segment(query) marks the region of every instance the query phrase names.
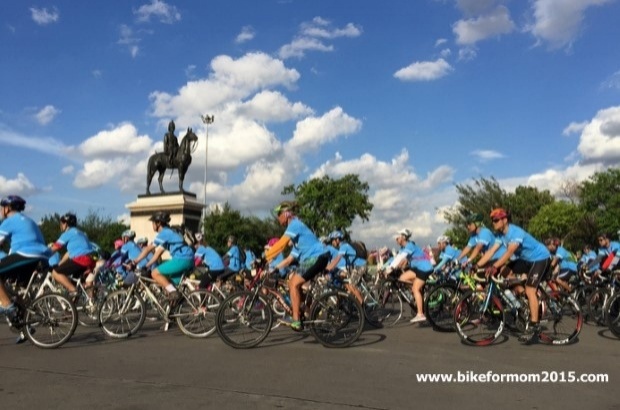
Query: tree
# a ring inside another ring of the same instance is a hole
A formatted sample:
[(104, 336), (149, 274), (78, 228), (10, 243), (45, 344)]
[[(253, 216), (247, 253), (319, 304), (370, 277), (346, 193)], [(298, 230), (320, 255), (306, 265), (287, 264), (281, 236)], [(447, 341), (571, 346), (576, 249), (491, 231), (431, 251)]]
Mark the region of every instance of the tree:
[(306, 181), (297, 186), (291, 185), (284, 187), (282, 194), (286, 195), (293, 194), (300, 207), (299, 215), (306, 225), (316, 234), (320, 236), (326, 235), (331, 231), (335, 229), (347, 230), (357, 216), (363, 221), (368, 221), (373, 205), (369, 202), (368, 195), (369, 186), (367, 182), (362, 182), (356, 174), (348, 174), (343, 177), (335, 180), (327, 176)]
[(593, 215), (598, 231), (614, 235), (620, 228), (620, 169), (615, 168), (602, 172), (598, 172), (582, 183), (580, 194), (580, 204), (585, 213)]
[(569, 202), (562, 201), (559, 201), (543, 206), (540, 210), (530, 221), (528, 230), (533, 235), (541, 240), (551, 237), (558, 237), (563, 243), (566, 248), (575, 250), (581, 248), (585, 242), (580, 228), (581, 222), (585, 215), (582, 209), (578, 206)]
[(539, 211), (541, 208), (556, 201), (548, 190), (540, 191), (536, 187), (522, 186), (518, 186), (513, 193), (507, 195), (506, 203), (502, 206), (509, 210), (511, 214), (513, 223), (526, 229), (528, 229), (530, 221)]

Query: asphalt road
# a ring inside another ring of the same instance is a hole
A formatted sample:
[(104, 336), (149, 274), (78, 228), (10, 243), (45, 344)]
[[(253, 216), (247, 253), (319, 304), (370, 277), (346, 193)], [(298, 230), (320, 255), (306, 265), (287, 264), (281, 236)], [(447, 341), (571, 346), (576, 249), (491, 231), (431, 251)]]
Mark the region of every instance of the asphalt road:
[[(523, 346), (509, 335), (490, 347), (469, 347), (460, 343), (456, 334), (435, 333), (428, 327), (414, 326), (405, 321), (391, 328), (368, 329), (354, 346), (344, 349), (327, 349), (315, 342), (311, 335), (294, 333), (289, 329), (276, 329), (260, 347), (248, 350), (235, 350), (225, 345), (216, 334), (206, 339), (190, 339), (174, 328), (167, 332), (159, 331), (157, 323), (148, 323), (138, 335), (127, 340), (108, 339), (97, 329), (80, 328), (67, 344), (57, 350), (42, 350), (30, 344), (14, 345), (14, 336), (5, 325), (0, 325), (0, 407), (7, 409), (155, 409), (218, 408), (368, 409), (456, 408), (463, 409), (570, 409), (575, 408), (620, 409), (620, 366), (619, 353), (620, 341), (603, 328), (585, 325), (577, 343), (562, 347), (542, 345)], [(416, 378), (425, 373), (464, 373), (525, 374), (547, 372), (568, 379), (572, 373), (577, 377), (584, 373), (607, 375), (609, 381), (596, 383), (541, 382), (535, 383), (422, 383)]]

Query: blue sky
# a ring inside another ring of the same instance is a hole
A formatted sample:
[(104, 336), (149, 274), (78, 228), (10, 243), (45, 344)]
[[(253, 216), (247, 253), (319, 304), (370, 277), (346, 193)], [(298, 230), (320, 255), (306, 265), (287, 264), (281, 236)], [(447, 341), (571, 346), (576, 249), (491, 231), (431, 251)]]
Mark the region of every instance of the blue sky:
[[(179, 138), (189, 126), (201, 137), (185, 185), (203, 201), (206, 129), (199, 115), (214, 114), (215, 122), (209, 126), (207, 201), (212, 205), (227, 201), (247, 214), (262, 216), (279, 200), (282, 186), (325, 174), (337, 178), (352, 171), (368, 182), (374, 208), (370, 222), (354, 225), (355, 236), (375, 245), (391, 242), (394, 231), (407, 226), (421, 244), (431, 243), (446, 228), (440, 210), (456, 205), (455, 184), (494, 175), (507, 190), (525, 183), (555, 192), (564, 180), (580, 181), (598, 171), (620, 163), (620, 0), (427, 0), (405, 1), (334, 0), (226, 1), (51, 1), (28, 3), (12, 0), (0, 4), (0, 90), (0, 194), (22, 194), (29, 202), (28, 213), (36, 218), (50, 213), (72, 211), (84, 216), (90, 208), (115, 218), (127, 218), (126, 204), (145, 191), (146, 160), (151, 153), (160, 151), (169, 120), (174, 119)], [(168, 191), (176, 188), (176, 176), (165, 181)]]

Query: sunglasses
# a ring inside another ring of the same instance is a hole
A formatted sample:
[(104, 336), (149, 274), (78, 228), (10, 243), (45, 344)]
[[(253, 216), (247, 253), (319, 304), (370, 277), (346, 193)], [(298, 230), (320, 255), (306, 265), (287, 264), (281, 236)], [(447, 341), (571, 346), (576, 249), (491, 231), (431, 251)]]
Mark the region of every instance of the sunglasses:
[(491, 220), (493, 221), (491, 222), (496, 223), (502, 220), (502, 218), (496, 218)]

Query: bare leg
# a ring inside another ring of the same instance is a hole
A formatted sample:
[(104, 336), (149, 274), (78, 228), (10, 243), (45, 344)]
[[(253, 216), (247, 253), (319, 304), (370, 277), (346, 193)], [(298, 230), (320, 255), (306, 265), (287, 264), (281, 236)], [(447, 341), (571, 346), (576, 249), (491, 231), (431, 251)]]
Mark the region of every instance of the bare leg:
[(424, 287), (425, 281), (418, 278), (417, 277), (414, 281), (413, 286), (413, 294), (415, 299), (417, 311), (418, 316), (423, 314), (423, 303), (422, 288)]
[(537, 292), (537, 287), (527, 286), (525, 288), (526, 297), (527, 296), (530, 309), (530, 321), (534, 323), (538, 323), (539, 319), (539, 308)]
[(301, 286), (306, 282), (299, 274), (293, 274), (289, 281), (289, 289), (291, 301), (293, 316), (293, 321), (300, 321), (300, 313), (301, 291)]
[(0, 304), (5, 307), (8, 306), (11, 302), (2, 280), (0, 280)]
[(64, 287), (70, 292), (75, 292), (76, 288), (71, 280), (66, 276), (55, 271), (53, 271), (52, 274), (54, 280), (59, 283)]
[(170, 283), (167, 278), (158, 271), (158, 269), (154, 269), (151, 273), (152, 279), (159, 285), (163, 288), (165, 289)]

